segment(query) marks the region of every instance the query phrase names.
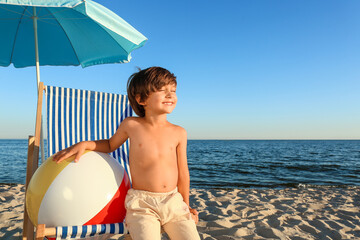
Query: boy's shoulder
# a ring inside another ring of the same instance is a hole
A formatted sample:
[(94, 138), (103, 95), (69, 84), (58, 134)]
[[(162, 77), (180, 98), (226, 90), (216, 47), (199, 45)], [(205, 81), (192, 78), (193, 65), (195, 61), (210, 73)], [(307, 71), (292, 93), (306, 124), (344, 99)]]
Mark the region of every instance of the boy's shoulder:
[(141, 125), (140, 121), (141, 121), (139, 117), (128, 117), (126, 118), (122, 121), (120, 125), (122, 128), (126, 129), (138, 126), (140, 123)]
[(176, 133), (180, 138), (187, 138), (187, 134), (186, 130), (182, 127), (181, 126), (170, 123), (169, 123)]
[(181, 126), (170, 123), (175, 129), (181, 133), (186, 134), (186, 130), (182, 127)]
[(126, 125), (130, 125), (143, 124), (144, 123), (144, 119), (141, 117), (129, 117), (125, 118), (122, 122), (125, 126), (126, 123)]
[(132, 123), (139, 122), (141, 118), (132, 116), (133, 117), (128, 117), (123, 120), (123, 123), (128, 123), (126, 124)]

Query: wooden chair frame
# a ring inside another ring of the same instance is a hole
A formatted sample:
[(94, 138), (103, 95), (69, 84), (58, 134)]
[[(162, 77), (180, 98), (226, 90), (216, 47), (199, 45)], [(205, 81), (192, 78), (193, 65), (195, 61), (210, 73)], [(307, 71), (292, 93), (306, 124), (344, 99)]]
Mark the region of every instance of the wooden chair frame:
[[(39, 82), (38, 93), (36, 116), (35, 131), (35, 136), (29, 136), (28, 141), (28, 146), (27, 169), (26, 176), (25, 193), (31, 178), (35, 172), (39, 165), (39, 153), (41, 141), (41, 136), (42, 114), (43, 96), (46, 89), (43, 82)], [(40, 224), (35, 227), (31, 222), (27, 213), (26, 206), (26, 201), (24, 201), (24, 215), (22, 240), (32, 240), (34, 239), (39, 240), (43, 240), (45, 236), (50, 237), (55, 237), (57, 233), (56, 227), (52, 227), (46, 228), (45, 224)]]
[[(38, 91), (37, 108), (36, 115), (35, 132), (35, 136), (28, 136), (28, 145), (27, 168), (26, 174), (25, 195), (29, 183), (31, 178), (37, 169), (39, 165), (39, 154), (41, 135), (42, 114), (43, 94), (45, 90), (44, 83), (40, 81)], [(43, 240), (45, 236), (52, 237), (56, 235), (56, 228), (54, 227), (46, 228), (45, 224), (41, 224), (36, 227), (31, 222), (27, 213), (26, 205), (26, 201), (24, 201), (24, 208), (23, 227), (22, 240), (33, 240), (34, 238), (37, 240)], [(35, 232), (33, 231), (35, 227)]]
[[(25, 195), (29, 183), (31, 178), (35, 172), (38, 167), (39, 161), (39, 155), (41, 132), (42, 110), (44, 86), (43, 81), (39, 83), (38, 91), (37, 108), (36, 115), (35, 132), (35, 136), (29, 136), (28, 141), (28, 146), (27, 169), (26, 174)], [(24, 202), (24, 215), (22, 240), (32, 240), (35, 236), (37, 240), (38, 239), (43, 239), (43, 237), (37, 235), (39, 234), (34, 235), (34, 226), (31, 222), (27, 213), (25, 201)], [(52, 234), (54, 229), (49, 232), (49, 230), (45, 230), (45, 226), (40, 225), (36, 228), (36, 232), (43, 233), (47, 233)]]

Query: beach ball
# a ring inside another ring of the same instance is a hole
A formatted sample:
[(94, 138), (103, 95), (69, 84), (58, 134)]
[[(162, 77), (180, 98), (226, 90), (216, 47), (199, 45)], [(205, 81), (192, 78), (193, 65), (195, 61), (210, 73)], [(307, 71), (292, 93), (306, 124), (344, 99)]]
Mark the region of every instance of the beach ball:
[(91, 225), (96, 224), (123, 222), (126, 212), (124, 204), (126, 194), (130, 186), (129, 178), (126, 172), (120, 163), (108, 154), (91, 151), (87, 151), (81, 157), (77, 163), (73, 161), (75, 157), (69, 158), (58, 164), (52, 161), (52, 157), (48, 158), (36, 171), (30, 181), (28, 187), (26, 194), (26, 207), (30, 219), (35, 226), (39, 224), (45, 224), (50, 227), (57, 226)]

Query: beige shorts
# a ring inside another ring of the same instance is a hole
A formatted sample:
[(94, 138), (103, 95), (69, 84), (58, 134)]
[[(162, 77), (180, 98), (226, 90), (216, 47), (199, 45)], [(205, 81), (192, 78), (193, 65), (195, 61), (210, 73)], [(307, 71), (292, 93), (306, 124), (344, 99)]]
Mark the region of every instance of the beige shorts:
[(183, 200), (182, 195), (178, 192), (176, 187), (173, 191), (165, 193), (155, 193), (146, 191), (130, 189), (127, 194), (125, 201), (125, 206), (127, 211), (125, 221), (127, 229), (128, 229), (133, 240), (143, 240), (147, 239), (151, 240), (161, 240), (161, 226), (172, 240), (180, 239), (179, 240), (195, 239), (198, 240), (200, 239), (194, 220), (193, 221), (187, 205)]

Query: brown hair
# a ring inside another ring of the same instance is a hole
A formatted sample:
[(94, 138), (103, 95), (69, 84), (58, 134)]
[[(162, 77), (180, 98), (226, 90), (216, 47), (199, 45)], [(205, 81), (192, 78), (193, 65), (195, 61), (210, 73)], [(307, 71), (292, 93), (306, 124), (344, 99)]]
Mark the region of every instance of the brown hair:
[(139, 95), (140, 97), (140, 102), (145, 101), (148, 97), (150, 93), (160, 90), (164, 86), (169, 84), (173, 84), (177, 85), (176, 76), (172, 73), (166, 69), (159, 67), (152, 67), (142, 70), (133, 74), (129, 77), (127, 85), (127, 92), (131, 107), (132, 107), (136, 114), (140, 117), (145, 117), (145, 110), (143, 106), (139, 104), (136, 100), (136, 96)]

